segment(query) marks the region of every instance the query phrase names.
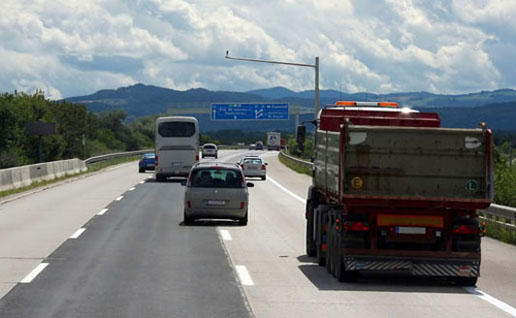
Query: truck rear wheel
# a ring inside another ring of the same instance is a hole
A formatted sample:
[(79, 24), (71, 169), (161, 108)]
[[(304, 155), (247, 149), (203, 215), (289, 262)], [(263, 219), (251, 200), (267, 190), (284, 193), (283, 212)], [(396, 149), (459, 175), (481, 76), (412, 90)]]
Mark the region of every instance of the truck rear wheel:
[(453, 280), (457, 285), (464, 286), (472, 286), (472, 287), (476, 286), (476, 285), (478, 278), (479, 277), (454, 277)]
[(315, 257), (317, 252), (317, 248), (315, 242), (313, 238), (314, 219), (313, 206), (311, 200), (308, 200), (306, 204), (306, 254), (311, 257)]

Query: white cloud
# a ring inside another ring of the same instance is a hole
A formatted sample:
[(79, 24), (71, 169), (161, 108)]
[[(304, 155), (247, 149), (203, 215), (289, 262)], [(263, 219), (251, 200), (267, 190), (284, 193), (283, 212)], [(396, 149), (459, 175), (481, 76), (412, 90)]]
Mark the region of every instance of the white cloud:
[(43, 89), (54, 97), (88, 94), (99, 89), (112, 88), (139, 82), (178, 89), (203, 87), (214, 90), (247, 90), (280, 85), (295, 90), (313, 89), (314, 77), (312, 69), (231, 61), (224, 59), (226, 49), (233, 56), (287, 61), (312, 64), (316, 55), (321, 58), (321, 87), (336, 89), (343, 86), (348, 92), (366, 91), (384, 93), (399, 91), (429, 91), (441, 93), (456, 93), (508, 87), (516, 88), (516, 64), (512, 58), (516, 53), (516, 39), (513, 35), (516, 30), (516, 2), (509, 0), (436, 0), (431, 2), (422, 0), (335, 0), (233, 1), (140, 0), (136, 1), (112, 0), (3, 0), (0, 15), (0, 85), (7, 90), (26, 90)]

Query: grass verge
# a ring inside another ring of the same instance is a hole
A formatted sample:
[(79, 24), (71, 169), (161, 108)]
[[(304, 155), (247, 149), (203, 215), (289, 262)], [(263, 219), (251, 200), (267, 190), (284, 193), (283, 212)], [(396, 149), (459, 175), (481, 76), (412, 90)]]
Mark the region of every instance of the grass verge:
[(278, 157), (281, 163), (282, 163), (291, 169), (299, 173), (305, 174), (311, 176), (312, 176), (312, 170), (311, 168), (298, 163), (294, 162), (283, 156), (279, 155)]
[[(511, 229), (506, 226), (488, 218), (484, 218), (483, 220), (486, 224), (485, 228), (486, 230), (486, 236), (496, 239), (509, 244), (516, 245), (516, 229)], [(498, 222), (504, 222), (503, 220)]]
[(142, 156), (138, 155), (138, 156), (127, 157), (121, 158), (116, 158), (98, 162), (93, 164), (89, 165), (87, 171), (72, 175), (68, 175), (51, 180), (35, 182), (28, 186), (4, 191), (0, 192), (0, 198), (20, 193), (48, 185), (79, 176), (95, 172), (110, 166), (133, 161), (137, 160)]

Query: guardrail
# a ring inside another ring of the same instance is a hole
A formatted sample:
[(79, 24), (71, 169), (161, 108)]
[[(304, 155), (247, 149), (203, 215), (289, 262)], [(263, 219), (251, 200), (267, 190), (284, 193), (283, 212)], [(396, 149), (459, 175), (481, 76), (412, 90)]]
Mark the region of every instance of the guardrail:
[[(486, 219), (491, 220), (503, 225), (507, 228), (512, 230), (516, 230), (516, 208), (496, 204), (492, 204), (487, 210), (479, 211), (480, 216)], [(293, 162), (304, 165), (311, 168), (313, 165), (313, 163), (296, 158), (287, 154), (282, 151), (279, 155)]]
[(154, 152), (154, 149), (146, 149), (148, 150), (143, 150), (127, 152), (123, 152), (104, 155), (92, 157), (84, 160), (84, 164), (89, 165), (98, 162), (110, 159), (124, 157), (128, 157), (132, 156), (141, 155), (148, 152)]
[(480, 211), (479, 213), (481, 217), (498, 223), (502, 225), (506, 228), (512, 230), (516, 230), (516, 208), (496, 204), (492, 204), (488, 209), (484, 211)]
[(310, 162), (296, 158), (287, 154), (283, 151), (281, 151), (280, 150), (279, 155), (293, 162), (303, 165), (307, 167), (312, 168), (313, 164), (314, 163)]

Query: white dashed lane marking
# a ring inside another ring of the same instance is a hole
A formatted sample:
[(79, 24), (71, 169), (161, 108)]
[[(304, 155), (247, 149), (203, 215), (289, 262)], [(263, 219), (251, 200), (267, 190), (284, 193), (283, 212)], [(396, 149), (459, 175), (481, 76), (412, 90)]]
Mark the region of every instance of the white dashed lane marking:
[(231, 241), (232, 239), (232, 238), (228, 230), (220, 230), (220, 232), (221, 236), (224, 241)]
[(21, 282), (22, 283), (28, 283), (32, 282), (33, 279), (36, 278), (37, 275), (43, 271), (46, 266), (48, 266), (48, 263), (41, 263), (24, 278)]
[(236, 265), (235, 268), (238, 275), (240, 281), (242, 285), (247, 286), (252, 286), (255, 284), (254, 283), (246, 267), (242, 265)]
[(71, 237), (70, 235), (70, 239), (75, 239), (79, 238), (79, 236), (87, 229), (85, 228), (82, 228), (78, 229)]

